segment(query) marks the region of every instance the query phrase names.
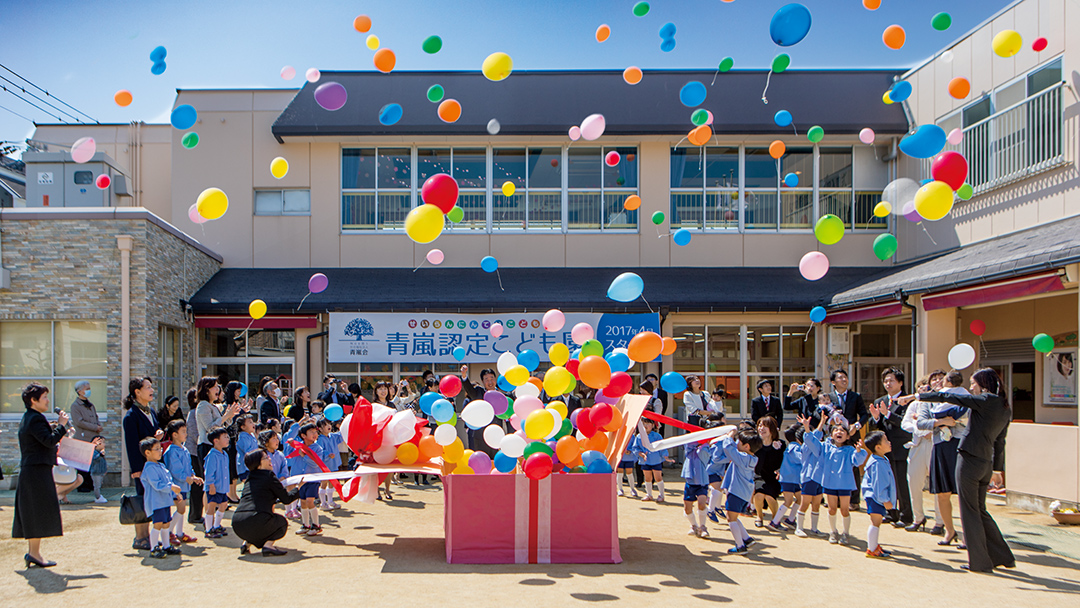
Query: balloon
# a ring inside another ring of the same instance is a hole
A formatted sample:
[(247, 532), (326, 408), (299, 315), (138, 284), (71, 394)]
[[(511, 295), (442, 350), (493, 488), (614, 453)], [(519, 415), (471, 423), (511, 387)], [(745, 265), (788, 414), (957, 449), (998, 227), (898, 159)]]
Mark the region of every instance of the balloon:
[(117, 105), (122, 107), (126, 107), (132, 103), (133, 97), (130, 91), (122, 89), (117, 91), (114, 95), (114, 101)]
[(71, 153), (73, 162), (80, 164), (90, 161), (96, 151), (96, 143), (94, 139), (89, 137), (79, 138), (72, 146)]
[[(931, 174), (934, 180), (945, 182), (953, 191), (958, 190), (963, 186), (968, 174), (968, 164), (966, 160), (960, 153), (953, 151), (945, 151), (934, 159), (931, 166)], [(926, 216), (920, 212), (921, 215)]]
[(380, 40), (377, 35), (372, 34), (367, 36), (365, 40), (365, 45), (371, 50), (375, 50), (379, 48), (380, 44)]
[(328, 420), (335, 421), (342, 420), (344, 413), (342, 406), (338, 404), (329, 404), (322, 413)]
[(883, 201), (876, 204), (873, 210), (874, 217), (887, 217), (892, 210), (892, 205), (887, 202)]
[(545, 313), (542, 319), (542, 324), (545, 330), (545, 331), (556, 332), (562, 329), (565, 323), (565, 315), (560, 310), (552, 309)]
[(601, 24), (597, 29), (595, 33), (595, 37), (597, 41), (601, 43), (605, 41), (609, 38), (610, 34), (610, 27), (605, 24)]
[(786, 150), (786, 146), (783, 142), (779, 140), (775, 140), (770, 144), (769, 149), (769, 153), (772, 158), (777, 159), (781, 158), (785, 154)]
[(382, 48), (375, 52), (373, 59), (373, 62), (376, 69), (383, 73), (388, 73), (392, 71), (396, 64), (396, 57), (393, 51), (388, 48)]
[(108, 189), (111, 183), (111, 178), (106, 174), (99, 174), (95, 179), (95, 185), (98, 189), (103, 190)]
[(898, 248), (897, 238), (891, 234), (886, 233), (880, 235), (874, 240), (873, 247), (874, 254), (878, 259), (883, 261), (893, 256)]
[(326, 275), (322, 273), (315, 273), (309, 278), (308, 287), (310, 293), (317, 294), (326, 290), (328, 286), (328, 279)]
[(529, 373), (525, 367), (521, 365), (516, 365), (507, 371), (504, 375), (509, 383), (515, 387), (519, 387), (523, 385), (528, 381)]
[(484, 451), (475, 451), (468, 459), (469, 468), (473, 469), (476, 474), (485, 475), (490, 474), (492, 467), (492, 460)]
[(707, 94), (707, 90), (704, 84), (699, 81), (690, 81), (681, 88), (679, 95), (680, 102), (685, 106), (690, 107), (695, 107), (700, 105), (705, 101)]
[(915, 207), (914, 201), (910, 201), (905, 204), (901, 214), (909, 221), (916, 224), (922, 221), (923, 218), (921, 217)]
[(319, 106), (328, 111), (336, 111), (343, 107), (347, 101), (348, 97), (348, 93), (344, 86), (337, 82), (329, 81), (318, 86), (315, 90), (314, 97)]
[[(431, 406), (431, 415), (437, 422), (448, 422), (455, 414), (453, 404), (446, 399), (437, 399)], [(441, 443), (442, 445), (446, 445), (445, 443)]]
[(821, 252), (814, 251), (806, 254), (801, 258), (799, 265), (800, 272), (804, 279), (815, 281), (823, 278), (828, 271), (829, 267), (829, 262), (827, 257)]
[(867, 145), (871, 145), (874, 143), (876, 135), (872, 129), (868, 128), (863, 128), (859, 134), (859, 138), (861, 142)]
[(774, 116), (774, 122), (777, 126), (782, 127), (786, 127), (791, 125), (793, 120), (792, 116), (790, 112), (786, 110), (779, 110)]
[(457, 375), (446, 375), (441, 378), (439, 382), (439, 392), (447, 398), (453, 398), (462, 390), (462, 381)]
[(652, 214), (651, 219), (652, 223), (659, 226), (664, 223), (665, 219), (665, 215), (662, 211), (657, 211)]
[(256, 299), (249, 303), (249, 316), (255, 320), (261, 319), (267, 313), (267, 305), (262, 299)]
[(604, 388), (604, 395), (618, 399), (631, 391), (633, 387), (633, 380), (631, 376), (624, 371), (617, 371), (611, 374), (611, 378), (608, 386)]
[(481, 263), (481, 267), (484, 272), (490, 273), (495, 272), (498, 268), (498, 262), (496, 258), (489, 255), (482, 258)]
[(167, 49), (163, 46), (157, 46), (150, 52), (149, 59), (154, 62), (158, 62), (162, 61), (166, 58), (167, 54)]
[(810, 10), (801, 4), (793, 3), (781, 7), (774, 15), (770, 23), (770, 35), (774, 43), (780, 46), (791, 46), (803, 40), (810, 30), (812, 21)]
[(892, 102), (898, 103), (904, 101), (909, 98), (914, 89), (909, 81), (900, 80), (893, 84), (889, 91), (889, 97)]
[(663, 337), (662, 340), (663, 345), (662, 347), (661, 354), (664, 356), (668, 356), (674, 353), (677, 348), (677, 342), (673, 338), (669, 337)]
[(482, 72), (486, 78), (492, 81), (500, 81), (506, 78), (511, 74), (513, 66), (513, 62), (510, 56), (502, 52), (491, 53), (483, 62), (482, 67)]
[(784, 176), (783, 182), (785, 186), (790, 187), (797, 187), (799, 179), (797, 174), (793, 173), (789, 173)]
[(455, 360), (460, 362), (465, 358), (466, 354), (466, 350), (462, 347), (458, 346), (453, 349), (451, 353)]
[(691, 241), (692, 236), (689, 230), (685, 228), (681, 228), (674, 233), (673, 238), (674, 243), (679, 246), (684, 246), (688, 245)]
[(580, 131), (581, 137), (588, 141), (592, 141), (597, 139), (602, 136), (606, 128), (606, 121), (603, 115), (599, 114), (592, 114), (585, 118), (580, 125)]
[(816, 306), (811, 309), (809, 317), (812, 323), (819, 323), (823, 321), (826, 317), (826, 309), (820, 306)]
[(585, 385), (591, 388), (597, 389), (601, 389), (607, 386), (610, 382), (611, 372), (609, 365), (602, 357), (596, 356), (589, 356), (582, 359), (578, 371), (578, 376)]
[(372, 23), (370, 18), (366, 15), (360, 15), (355, 18), (353, 22), (353, 26), (355, 30), (361, 33), (365, 33), (369, 31), (371, 27)]
[(518, 364), (522, 365), (530, 372), (534, 371), (539, 367), (540, 359), (539, 355), (534, 351), (530, 349), (526, 349), (518, 354), (517, 359)]
[(392, 103), (383, 106), (379, 111), (378, 118), (380, 124), (388, 126), (396, 124), (403, 116), (403, 110), (401, 105), (396, 103)]
[(707, 144), (712, 136), (713, 135), (711, 127), (707, 125), (701, 125), (692, 130), (688, 133), (687, 138), (691, 144), (698, 146), (703, 146)]
[(428, 460), (442, 455), (443, 449), (441, 445), (437, 442), (433, 436), (429, 435), (424, 435), (419, 441), (419, 445), (418, 446), (421, 459)]
[(487, 130), (490, 135), (497, 135), (501, 128), (501, 126), (498, 120), (493, 118), (488, 122), (487, 126)]
[(664, 347), (663, 340), (657, 333), (650, 331), (643, 331), (634, 336), (629, 342), (627, 348), (629, 358), (634, 361), (642, 363), (652, 361), (660, 355)]
[(544, 454), (550, 456), (548, 457), (554, 456), (554, 450), (543, 442), (541, 441), (533, 441), (528, 443), (523, 453), (526, 460), (534, 454)]
[(483, 437), (486, 444), (495, 449), (499, 449), (501, 442), (505, 436), (505, 432), (499, 424), (491, 424), (483, 429)]
[(167, 67), (165, 61), (157, 62), (152, 64), (151, 71), (152, 74), (157, 75), (164, 73)]
[(1054, 339), (1050, 336), (1044, 333), (1040, 333), (1033, 338), (1032, 342), (1033, 346), (1037, 351), (1045, 354), (1051, 352), (1054, 346)]
[(444, 88), (440, 84), (436, 84), (429, 87), (426, 94), (428, 100), (433, 103), (437, 103), (443, 99), (445, 94)]
[(227, 212), (229, 203), (227, 195), (221, 190), (217, 188), (208, 188), (201, 192), (196, 202), (197, 207), (200, 215), (208, 220), (215, 220), (220, 218)]
[(197, 146), (199, 142), (199, 135), (194, 132), (188, 132), (182, 137), (181, 142), (182, 146), (187, 149), (191, 149)]
[(609, 151), (605, 156), (605, 164), (610, 167), (614, 167), (618, 165), (621, 159), (619, 153), (615, 151)]
[(686, 380), (682, 375), (676, 372), (666, 372), (661, 376), (660, 383), (661, 388), (669, 393), (677, 393), (685, 391), (687, 388)]
[(385, 444), (377, 449), (372, 455), (376, 463), (381, 464), (389, 464), (397, 457), (397, 448), (392, 444)]
[(583, 359), (588, 356), (604, 356), (604, 350), (602, 345), (597, 339), (590, 339), (585, 342), (579, 351), (578, 358)]
[(631, 362), (627, 353), (621, 352), (612, 352), (604, 357), (613, 372), (624, 372), (630, 368)]
[(439, 104), (437, 113), (440, 119), (447, 123), (454, 123), (459, 119), (462, 111), (460, 103), (454, 99), (445, 99)]
[(946, 134), (942, 128), (933, 124), (925, 124), (919, 126), (914, 133), (906, 136), (900, 141), (899, 148), (903, 153), (914, 158), (924, 159), (933, 157), (941, 151), (947, 140)]
[(523, 420), (526, 420), (530, 414), (543, 408), (543, 404), (538, 397), (531, 395), (526, 395), (518, 398), (514, 403), (514, 415)]
[(946, 63), (951, 63), (954, 58), (954, 53), (950, 50), (945, 50), (939, 57)]
[[(455, 432), (455, 436), (451, 442), (447, 445), (444, 445), (443, 458), (445, 462), (456, 463), (462, 460), (465, 455), (465, 450), (460, 438), (456, 437), (456, 430)], [(449, 425), (440, 425), (452, 430), (453, 430), (453, 427)]]
[(630, 66), (623, 71), (623, 78), (626, 83), (632, 85), (636, 85), (642, 80), (643, 74), (642, 70), (635, 66)]
[(845, 226), (843, 220), (832, 214), (826, 214), (819, 219), (816, 224), (814, 230), (815, 236), (822, 244), (829, 245), (835, 244), (841, 240), (844, 235)]
[(422, 50), (428, 54), (434, 54), (440, 51), (442, 47), (442, 40), (439, 36), (433, 35), (425, 39), (422, 43)]
[(964, 99), (970, 94), (970, 83), (967, 78), (959, 77), (954, 77), (948, 84), (948, 91), (951, 97), (955, 99)]
[(557, 396), (565, 393), (573, 379), (573, 375), (563, 367), (556, 366), (551, 368), (545, 373), (543, 383), (544, 391), (550, 396)]
[(170, 121), (173, 127), (179, 130), (185, 130), (190, 128), (197, 122), (197, 111), (192, 105), (184, 104), (173, 109), (170, 116)]
[(613, 409), (611, 405), (605, 404), (599, 404), (590, 408), (589, 415), (590, 421), (596, 427), (601, 428), (609, 423), (613, 416)]
[(408, 466), (416, 463), (419, 458), (419, 448), (414, 444), (407, 441), (398, 446), (396, 453), (397, 460), (402, 464)]
[(436, 248), (437, 249), (432, 249), (426, 254), (425, 259), (433, 265), (440, 265), (444, 260), (444, 254), (441, 250)]
[(592, 474), (611, 474), (613, 470), (609, 462), (605, 460), (595, 460), (587, 467), (586, 472)]
[(501, 191), (504, 196), (509, 197), (513, 196), (516, 191), (516, 185), (511, 181), (505, 181), (501, 187)]
[(774, 58), (771, 65), (771, 71), (775, 73), (783, 73), (790, 65), (791, 60), (789, 55), (785, 53), (781, 53)]
[(642, 295), (644, 284), (640, 276), (631, 272), (626, 272), (616, 277), (611, 283), (607, 291), (607, 297), (613, 300), (621, 302), (632, 302)]
[(930, 221), (937, 221), (948, 215), (952, 208), (954, 200), (953, 190), (947, 183), (940, 181), (933, 181), (920, 188), (915, 198), (915, 209), (923, 219)]
[(549, 359), (554, 366), (560, 367), (566, 364), (569, 359), (569, 349), (565, 344), (557, 343), (548, 350)]
[(873, 11), (880, 7), (881, 0), (863, 0), (863, 6), (867, 9)]
[(584, 450), (581, 455), (582, 462), (587, 466), (588, 466), (594, 462), (601, 461), (605, 460), (603, 453), (599, 451), (593, 450)]
[(986, 323), (981, 320), (973, 320), (969, 327), (971, 332), (975, 335), (980, 337), (985, 334), (986, 328)]
[(573, 462), (581, 456), (581, 447), (577, 439), (572, 436), (566, 436), (559, 439), (556, 444), (555, 452), (560, 462), (566, 463)]
[(275, 157), (270, 164), (270, 171), (273, 177), (277, 179), (281, 179), (287, 174), (289, 167), (288, 161), (282, 157)]
[(886, 105), (890, 105), (894, 103), (890, 96), (890, 95), (889, 91), (887, 91), (882, 95), (882, 100)]
[(1035, 40), (1032, 45), (1032, 49), (1036, 52), (1040, 52), (1046, 49), (1048, 45), (1048, 39), (1041, 37)]
[(432, 405), (442, 397), (436, 391), (431, 391), (421, 395), (418, 401), (422, 412), (426, 415), (431, 415)]
[(587, 323), (579, 323), (572, 328), (571, 336), (575, 344), (581, 345), (594, 338), (594, 330), (592, 326)]
[(504, 352), (499, 357), (496, 366), (499, 373), (505, 375), (509, 370), (518, 365), (517, 359), (512, 352)]
[(523, 427), (528, 438), (533, 439), (543, 439), (554, 430), (555, 421), (550, 412), (545, 409), (541, 409), (532, 412), (526, 419)]
[(969, 184), (963, 184), (957, 191), (957, 195), (963, 200), (969, 200), (973, 195), (973, 187)]
[(808, 140), (814, 143), (820, 142), (823, 138), (825, 134), (823, 128), (819, 126), (813, 126), (807, 131), (807, 136)]
[(536, 480), (544, 479), (552, 474), (553, 462), (549, 455), (541, 453), (537, 453), (528, 457), (523, 467), (524, 473), (529, 479)]
[(457, 182), (449, 174), (441, 173), (430, 176), (424, 183), (421, 192), (423, 202), (434, 206), (444, 213), (449, 213), (456, 204), (459, 194), (459, 188)]
[(889, 49), (898, 50), (904, 46), (906, 38), (906, 33), (903, 27), (894, 24), (887, 27), (884, 31), (882, 37), (883, 42)]
[(500, 323), (495, 323), (491, 325), (490, 330), (489, 330), (492, 336), (497, 338), (501, 336), (505, 327)]
[(676, 27), (673, 23), (669, 22), (661, 26), (659, 32), (659, 36), (663, 39), (672, 39), (676, 33)]
[(495, 415), (499, 415), (507, 411), (509, 403), (509, 401), (506, 395), (496, 390), (489, 391), (486, 391), (482, 399), (492, 406)]
[(407, 215), (405, 221), (405, 229), (408, 236), (415, 242), (421, 244), (430, 243), (440, 236), (444, 227), (444, 214), (437, 206), (429, 204), (423, 204), (411, 210)]
[(963, 140), (963, 131), (958, 127), (951, 130), (947, 136), (947, 142), (951, 145), (959, 145)]
[(1020, 34), (1013, 30), (1003, 30), (994, 36), (992, 43), (992, 48), (995, 54), (1001, 57), (1006, 58), (1014, 56), (1022, 48), (1022, 38)]
[(569, 138), (573, 141), (577, 141), (581, 136), (581, 132), (579, 126), (573, 126), (569, 128), (568, 133)]
[(909, 178), (900, 178), (888, 184), (882, 193), (882, 201), (889, 202), (891, 206), (891, 212), (898, 215), (903, 215), (904, 208), (907, 203), (911, 203), (913, 210), (914, 198), (920, 186), (917, 182)]
[(640, 17), (647, 15), (650, 9), (650, 4), (647, 2), (641, 1), (634, 4), (632, 11), (635, 16)]
[(315, 68), (310, 68), (305, 72), (305, 77), (308, 82), (315, 83), (321, 78), (321, 74), (319, 70)]
[(472, 400), (466, 405), (461, 414), (461, 419), (468, 425), (473, 428), (479, 428), (484, 427), (491, 423), (495, 416), (494, 409), (492, 405), (483, 400)]
[(725, 73), (729, 71), (733, 68), (734, 62), (732, 57), (725, 57), (718, 66), (718, 71)]
[(502, 473), (508, 473), (515, 470), (518, 463), (517, 458), (509, 456), (503, 452), (497, 452), (493, 461), (494, 467), (496, 470)]
[(961, 343), (956, 345), (949, 351), (948, 358), (949, 363), (952, 368), (957, 370), (961, 370), (966, 368), (973, 364), (976, 358), (976, 353), (973, 347), (965, 343)]
[(523, 437), (515, 434), (509, 434), (504, 436), (500, 444), (500, 451), (513, 458), (520, 458), (524, 453), (527, 443)]

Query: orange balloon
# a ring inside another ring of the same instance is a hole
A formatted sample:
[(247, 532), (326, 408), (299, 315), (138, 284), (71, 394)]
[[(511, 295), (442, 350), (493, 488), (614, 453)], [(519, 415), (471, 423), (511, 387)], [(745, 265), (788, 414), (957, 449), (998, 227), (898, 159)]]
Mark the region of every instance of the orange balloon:
[(447, 99), (442, 101), (438, 107), (438, 115), (441, 120), (448, 123), (454, 123), (460, 118), (461, 112), (461, 105), (456, 99)]
[(578, 377), (588, 387), (596, 389), (601, 389), (605, 387), (609, 384), (611, 375), (610, 365), (600, 356), (592, 355), (584, 358), (581, 362), (578, 368)]
[(608, 447), (609, 441), (607, 434), (600, 431), (585, 441), (585, 450), (593, 450), (604, 453)]
[(634, 85), (638, 84), (642, 80), (643, 74), (641, 69), (635, 66), (630, 66), (624, 70), (623, 75), (624, 80), (627, 84)]
[(373, 61), (376, 68), (383, 73), (388, 73), (392, 71), (396, 64), (396, 57), (392, 50), (385, 48), (380, 48), (374, 55)]
[(662, 353), (663, 345), (663, 338), (654, 332), (646, 331), (634, 336), (630, 341), (627, 347), (628, 355), (631, 360), (638, 362), (648, 362), (653, 360)]
[(899, 50), (904, 46), (906, 38), (905, 30), (900, 25), (891, 25), (884, 30), (882, 38), (885, 45), (890, 49)]
[(624, 202), (624, 209), (629, 210), (634, 210), (638, 209), (641, 205), (641, 200), (639, 196), (635, 195), (629, 195)]
[(539, 390), (543, 391), (544, 389), (543, 382), (539, 378), (533, 377), (528, 377), (527, 383), (531, 384), (538, 388)]
[(781, 140), (776, 140), (770, 144), (769, 149), (769, 153), (772, 158), (777, 159), (781, 158), (785, 154), (786, 150), (786, 146)]
[(662, 355), (667, 356), (673, 354), (677, 348), (677, 342), (673, 338), (669, 337), (662, 337), (663, 346), (661, 352)]
[(353, 24), (354, 29), (359, 32), (364, 33), (368, 32), (370, 30), (372, 23), (370, 17), (364, 15), (360, 15), (355, 18)]
[(612, 420), (607, 424), (602, 427), (604, 431), (616, 431), (622, 427), (624, 420), (622, 412), (618, 408), (613, 405), (611, 409), (613, 413)]
[(114, 94), (114, 100), (116, 104), (122, 107), (126, 107), (132, 103), (133, 97), (130, 91), (121, 89)]
[(582, 467), (585, 465), (579, 455), (574, 461), (568, 463), (564, 463), (567, 467), (572, 469), (580, 466)]
[(433, 436), (428, 435), (421, 438), (419, 442), (419, 450), (421, 459), (428, 460), (442, 455), (444, 447), (438, 444)]
[(948, 85), (948, 91), (951, 96), (956, 99), (964, 99), (970, 94), (970, 83), (966, 78), (960, 77), (956, 77), (951, 80)]
[(863, 6), (867, 9), (872, 11), (878, 9), (881, 4), (881, 0), (863, 0)]
[(577, 439), (572, 436), (564, 436), (557, 441), (555, 451), (560, 462), (567, 463), (576, 460), (580, 457), (581, 447)]
[(712, 130), (710, 126), (706, 125), (701, 125), (690, 131), (687, 137), (691, 144), (699, 146), (703, 146), (707, 144), (712, 137)]
[(610, 35), (610, 28), (607, 24), (603, 24), (598, 27), (595, 34), (597, 42), (603, 42), (607, 40)]

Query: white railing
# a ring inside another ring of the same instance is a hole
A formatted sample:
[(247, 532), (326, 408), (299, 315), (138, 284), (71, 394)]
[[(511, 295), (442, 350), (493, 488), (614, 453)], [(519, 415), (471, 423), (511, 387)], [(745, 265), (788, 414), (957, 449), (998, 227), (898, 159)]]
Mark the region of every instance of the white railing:
[[(1063, 121), (1062, 92), (1065, 82), (1060, 82), (988, 117), (963, 129), (963, 141), (958, 145), (946, 145), (945, 149), (959, 152), (967, 159), (969, 166), (967, 182), (976, 194), (995, 189), (1067, 163), (1063, 143)], [(930, 178), (932, 159), (926, 159), (922, 165), (923, 178)]]

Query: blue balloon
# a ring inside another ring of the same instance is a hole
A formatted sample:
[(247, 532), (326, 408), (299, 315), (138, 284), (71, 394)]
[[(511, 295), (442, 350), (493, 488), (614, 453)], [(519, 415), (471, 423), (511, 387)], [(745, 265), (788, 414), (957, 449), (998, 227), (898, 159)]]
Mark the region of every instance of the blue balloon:
[(397, 123), (403, 117), (403, 110), (401, 105), (396, 103), (391, 103), (382, 107), (379, 112), (378, 119), (381, 124), (389, 126)]
[(687, 386), (685, 378), (680, 374), (676, 372), (667, 372), (662, 375), (660, 381), (661, 388), (667, 392), (672, 394), (682, 392), (686, 390)]
[(792, 125), (793, 120), (792, 116), (790, 112), (786, 110), (779, 110), (774, 116), (774, 121), (777, 126), (782, 127), (786, 127)]
[(466, 351), (463, 347), (455, 347), (452, 351), (452, 356), (458, 361), (462, 361), (466, 355)]
[(608, 289), (607, 296), (611, 299), (621, 302), (630, 302), (635, 300), (642, 295), (644, 284), (640, 276), (634, 273), (627, 272), (620, 275), (613, 280)]
[(498, 262), (496, 258), (492, 256), (485, 256), (481, 261), (481, 268), (486, 272), (490, 273), (495, 272), (498, 268)]
[(248, 392), (248, 387), (246, 383), (241, 383), (240, 396), (242, 398), (247, 396)]
[(908, 99), (912, 93), (912, 85), (907, 81), (902, 80), (897, 82), (890, 88), (889, 95), (890, 98), (893, 102), (898, 103)]
[(173, 127), (180, 130), (185, 130), (190, 128), (197, 122), (197, 114), (196, 110), (192, 105), (184, 104), (175, 108), (171, 114), (170, 121)]
[(152, 64), (151, 71), (152, 75), (160, 75), (165, 72), (167, 67), (165, 61), (160, 61)]
[(581, 349), (579, 348), (575, 348), (571, 353), (571, 359), (576, 359), (580, 360)]
[(518, 464), (518, 460), (505, 454), (504, 452), (500, 451), (496, 453), (493, 463), (496, 470), (503, 473), (508, 473), (514, 470)]
[(681, 228), (674, 233), (673, 238), (676, 245), (680, 246), (684, 246), (688, 245), (691, 241), (692, 236), (690, 231), (685, 228)]
[(581, 454), (582, 461), (587, 468), (591, 463), (598, 461), (604, 461), (605, 459), (603, 453), (595, 450), (586, 450)]
[(811, 28), (812, 20), (809, 9), (800, 4), (794, 3), (781, 7), (773, 16), (770, 25), (770, 35), (775, 44), (781, 46), (791, 46), (803, 40)]
[(330, 404), (325, 409), (323, 413), (328, 420), (335, 422), (342, 419), (344, 415), (344, 412), (342, 406), (338, 404)]
[(535, 351), (526, 349), (528, 350), (521, 351), (517, 356), (518, 363), (526, 368), (529, 372), (533, 372), (539, 367), (540, 361), (540, 357)]
[(672, 38), (676, 33), (676, 27), (673, 23), (669, 22), (662, 25), (659, 31), (659, 36), (663, 39), (667, 40)]
[(941, 127), (933, 124), (925, 124), (919, 126), (914, 133), (906, 136), (900, 141), (899, 148), (903, 153), (913, 158), (926, 159), (937, 155), (944, 147), (947, 141), (947, 135)]
[(152, 50), (149, 56), (150, 60), (155, 63), (162, 62), (166, 58), (167, 52), (165, 46), (158, 46)]
[(502, 390), (509, 393), (515, 390), (517, 387), (513, 385), (506, 380), (505, 376), (499, 375), (497, 379), (497, 387)]
[(431, 407), (431, 415), (437, 422), (444, 423), (450, 420), (455, 414), (453, 403), (445, 399), (441, 398), (435, 401)]
[(810, 320), (814, 323), (819, 323), (823, 321), (826, 317), (826, 309), (820, 306), (815, 306), (810, 312)]
[(627, 354), (620, 352), (613, 352), (608, 354), (604, 357), (612, 372), (625, 372), (630, 368), (631, 362)]
[(674, 49), (676, 45), (676, 41), (672, 38), (663, 40), (660, 46), (660, 50), (663, 52), (670, 52)]
[(794, 187), (798, 185), (799, 180), (798, 175), (792, 172), (790, 172), (785, 175), (784, 180), (784, 184), (788, 187)]
[(682, 104), (688, 107), (695, 107), (701, 105), (705, 100), (707, 96), (707, 90), (704, 84), (699, 81), (690, 81), (684, 85), (680, 91), (679, 97)]
[(422, 412), (426, 415), (431, 415), (432, 404), (441, 399), (440, 394), (434, 391), (430, 391), (421, 395), (419, 399), (419, 405)]
[(609, 474), (613, 472), (611, 465), (605, 460), (595, 460), (588, 465), (586, 469), (587, 473), (598, 474)]

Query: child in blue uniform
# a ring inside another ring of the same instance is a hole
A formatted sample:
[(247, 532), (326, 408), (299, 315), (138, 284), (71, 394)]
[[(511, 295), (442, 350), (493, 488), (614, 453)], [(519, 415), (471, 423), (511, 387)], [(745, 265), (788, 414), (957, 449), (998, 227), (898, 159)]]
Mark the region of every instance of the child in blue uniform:
[(769, 525), (774, 530), (784, 530), (781, 523), (794, 527), (796, 523), (793, 519), (783, 520), (785, 512), (794, 511), (801, 489), (802, 449), (802, 426), (797, 423), (785, 429), (784, 433), (787, 444), (783, 457), (783, 461), (778, 472), (780, 485), (784, 500), (783, 504), (778, 507), (777, 511)]
[(280, 480), (286, 479), (289, 475), (288, 461), (280, 449), (281, 443), (276, 431), (272, 429), (262, 430), (258, 438), (259, 444), (259, 448), (265, 451), (271, 460), (272, 470), (275, 476)]
[[(850, 444), (851, 437), (845, 419), (835, 414), (830, 422), (832, 426), (830, 435), (831, 441), (824, 442), (819, 430), (803, 437), (806, 445), (820, 446), (821, 458), (824, 470), (823, 485), (824, 494), (828, 497), (829, 517), (831, 532), (829, 538), (831, 544), (847, 544), (850, 531), (850, 495), (857, 487), (855, 482), (854, 467), (859, 466), (863, 459), (858, 455), (855, 447)], [(844, 533), (838, 533), (836, 526), (836, 513), (838, 506), (842, 516)]]
[(245, 482), (249, 473), (247, 466), (245, 464), (245, 458), (246, 454), (258, 448), (258, 442), (256, 438), (255, 431), (256, 426), (253, 418), (249, 415), (242, 415), (237, 422), (237, 427), (239, 432), (236, 441), (236, 465), (238, 477), (238, 481)]
[(897, 495), (897, 490), (890, 463), (886, 456), (891, 450), (891, 443), (882, 431), (875, 431), (866, 437), (865, 441), (860, 444), (861, 450), (858, 455), (865, 457), (865, 471), (861, 486), (862, 493), (871, 521), (867, 535), (867, 557), (876, 558), (889, 558), (891, 553), (882, 549), (879, 544), (880, 525), (887, 511), (893, 508)]
[(741, 514), (748, 514), (750, 501), (754, 492), (754, 471), (758, 461), (754, 453), (762, 447), (762, 439), (755, 430), (744, 430), (740, 431), (736, 429), (728, 436), (721, 438), (720, 443), (730, 463), (722, 485), (727, 492), (726, 511), (730, 531), (735, 541), (735, 545), (728, 553), (745, 553), (748, 547), (755, 542), (738, 519)]
[[(332, 473), (340, 468), (341, 461), (339, 447), (341, 440), (338, 432), (336, 441), (332, 422), (326, 418), (320, 418), (316, 423), (319, 433), (317, 441), (322, 450), (323, 462)], [(331, 510), (339, 507), (333, 500), (334, 489), (330, 481), (324, 481), (320, 483), (319, 496), (319, 507), (323, 510)]]
[[(286, 459), (289, 476), (295, 476), (301, 474), (304, 468), (303, 458), (291, 456), (295, 451), (290, 442), (298, 438), (299, 430), (303, 425), (292, 420), (287, 420), (282, 439), (282, 451)], [(285, 513), (286, 518), (296, 520), (301, 520), (300, 506), (300, 501), (297, 500), (287, 506)], [(286, 490), (290, 490), (296, 489), (292, 486), (288, 486)]]
[[(150, 532), (151, 558), (162, 558), (180, 553), (179, 549), (168, 543), (167, 529), (172, 520), (171, 509), (173, 495), (180, 495), (180, 487), (172, 483), (170, 472), (162, 462), (163, 454), (160, 440), (149, 436), (140, 442), (139, 449), (147, 460), (139, 476), (144, 488), (144, 511), (151, 516), (152, 526)], [(168, 548), (162, 545), (168, 544)]]
[[(690, 444), (685, 447), (685, 458), (681, 476), (684, 480), (684, 514), (692, 526), (687, 535), (695, 535), (705, 539), (709, 537), (706, 525), (706, 496), (708, 492), (708, 474), (707, 469), (710, 458), (709, 446), (706, 442), (701, 444)], [(695, 501), (697, 505), (697, 518), (695, 521), (694, 510)]]
[(707, 506), (707, 517), (715, 523), (719, 523), (719, 517), (727, 517), (721, 506), (721, 499), (724, 492), (722, 483), (730, 462), (726, 455), (720, 442), (710, 444), (710, 460), (707, 470), (709, 481), (709, 494)]
[(215, 427), (206, 434), (213, 447), (207, 454), (204, 460), (204, 486), (206, 490), (206, 520), (204, 526), (207, 538), (220, 538), (228, 535), (222, 525), (223, 516), (228, 506), (228, 499), (227, 494), (230, 482), (229, 467), (229, 457), (225, 451), (229, 444), (229, 437), (225, 428)]
[(644, 417), (642, 423), (648, 442), (643, 441), (640, 434), (634, 438), (634, 449), (644, 475), (646, 494), (644, 501), (653, 501), (652, 484), (657, 483), (659, 491), (657, 502), (664, 502), (665, 492), (664, 483), (662, 475), (663, 462), (674, 462), (660, 451), (649, 450), (645, 444), (660, 441), (664, 438), (655, 429), (655, 421)]
[[(315, 504), (315, 500), (319, 493), (320, 482), (316, 481), (302, 483), (299, 490), (302, 525), (297, 534), (313, 536), (323, 533), (319, 522), (319, 514)], [(301, 427), (299, 433), (300, 440), (316, 455), (325, 463), (325, 455), (322, 448), (318, 443), (319, 432), (315, 424), (308, 423)], [(310, 456), (302, 455), (295, 458), (303, 463), (300, 474), (317, 474), (322, 472), (317, 463)]]
[(187, 437), (187, 424), (182, 418), (171, 421), (167, 426), (165, 436), (170, 443), (169, 447), (165, 450), (163, 460), (170, 473), (174, 484), (180, 487), (181, 493), (173, 500), (177, 512), (173, 515), (170, 533), (170, 545), (178, 546), (182, 543), (196, 542), (195, 538), (188, 535), (184, 532), (183, 527), (187, 505), (188, 494), (191, 490), (191, 484), (202, 485), (202, 479), (194, 475), (191, 456), (185, 445)]
[[(796, 526), (795, 533), (797, 537), (805, 538), (812, 534), (816, 536), (822, 535), (818, 528), (819, 512), (823, 495), (822, 483), (824, 478), (824, 469), (821, 459), (821, 443), (817, 442), (812, 444), (807, 441), (807, 435), (814, 432), (821, 433), (821, 428), (825, 422), (824, 418), (820, 418), (820, 423), (816, 431), (811, 431), (811, 418), (798, 416), (799, 424), (803, 426), (801, 455), (800, 488), (801, 500), (800, 509), (796, 516)], [(811, 509), (811, 525), (809, 535), (804, 528), (805, 516), (808, 509)]]

